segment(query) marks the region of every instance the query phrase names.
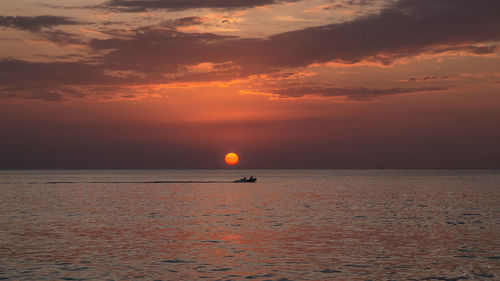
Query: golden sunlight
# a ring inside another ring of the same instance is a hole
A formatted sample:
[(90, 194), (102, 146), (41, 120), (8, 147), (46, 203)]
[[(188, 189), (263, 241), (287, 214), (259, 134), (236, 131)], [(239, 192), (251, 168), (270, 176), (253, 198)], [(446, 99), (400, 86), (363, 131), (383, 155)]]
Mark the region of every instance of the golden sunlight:
[(234, 165), (238, 163), (239, 162), (239, 158), (237, 154), (233, 153), (227, 153), (225, 157), (225, 162), (229, 165)]

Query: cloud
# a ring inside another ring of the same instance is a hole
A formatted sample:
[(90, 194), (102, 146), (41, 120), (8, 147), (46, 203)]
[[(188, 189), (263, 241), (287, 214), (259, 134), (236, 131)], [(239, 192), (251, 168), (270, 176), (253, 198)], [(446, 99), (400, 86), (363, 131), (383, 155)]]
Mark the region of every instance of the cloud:
[[(382, 2), (383, 4), (384, 0), (357, 0), (359, 1), (353, 0), (331, 0), (329, 1), (333, 3), (318, 5), (319, 6), (314, 6), (303, 11), (305, 13), (313, 13), (324, 12), (332, 10), (341, 9), (350, 9), (357, 8), (365, 6), (377, 4), (377, 2)], [(384, 3), (387, 4), (389, 3)]]
[(70, 98), (81, 98), (85, 97), (85, 94), (70, 88), (59, 87), (57, 88), (53, 87), (32, 89), (31, 87), (27, 86), (18, 86), (16, 87), (10, 87), (0, 88), (0, 99), (15, 99), (36, 100), (40, 100), (50, 102), (56, 102), (64, 100)]
[(90, 45), (96, 50), (111, 50), (102, 59), (118, 68), (137, 67), (142, 69), (149, 67), (155, 71), (162, 69), (166, 71), (175, 70), (180, 66), (205, 62), (221, 63), (229, 61), (242, 67), (242, 75), (273, 71), (281, 68), (302, 67), (315, 63), (337, 62), (352, 63), (363, 61), (374, 61), (388, 65), (398, 59), (424, 53), (438, 54), (453, 51), (458, 51), (476, 54), (485, 54), (495, 52), (497, 46), (483, 47), (475, 44), (500, 40), (500, 18), (496, 13), (500, 8), (500, 2), (493, 0), (476, 1), (460, 0), (440, 0), (436, 1), (418, 0), (402, 0), (383, 10), (379, 14), (364, 17), (348, 22), (308, 28), (279, 34), (262, 39), (251, 39), (231, 37), (204, 33), (185, 33), (168, 30), (158, 30), (151, 27), (138, 29), (132, 38), (95, 40)]
[(86, 41), (82, 39), (80, 35), (66, 32), (59, 30), (49, 30), (47, 31), (40, 31), (36, 34), (41, 36), (46, 40), (53, 43), (61, 46), (72, 45), (86, 45)]
[[(492, 42), (500, 40), (500, 17), (496, 14), (500, 7), (500, 2), (493, 0), (476, 1), (460, 0), (402, 0), (384, 9), (378, 14), (362, 17), (349, 22), (309, 28), (301, 30), (288, 32), (272, 36), (259, 48), (259, 52), (265, 51), (267, 56), (272, 56), (273, 63), (280, 66), (303, 66), (313, 63), (319, 63), (333, 61), (339, 61), (347, 63), (353, 63), (365, 60), (372, 60), (388, 64), (399, 58), (430, 52), (436, 53), (449, 51), (446, 47), (475, 44), (482, 42)], [(480, 51), (491, 51), (493, 50), (476, 47), (467, 50), (476, 53)]]
[(36, 16), (32, 17), (26, 16), (0, 16), (0, 26), (24, 30), (33, 31), (37, 31), (43, 28), (50, 28), (55, 26), (64, 25), (76, 25), (80, 23), (71, 19), (67, 17), (57, 16), (44, 15), (40, 16)]
[(447, 90), (446, 88), (436, 87), (403, 88), (394, 88), (382, 89), (358, 87), (354, 88), (330, 87), (300, 87), (298, 88), (290, 88), (280, 89), (269, 91), (273, 94), (283, 98), (300, 97), (314, 95), (312, 96), (333, 97), (345, 97), (350, 100), (362, 101), (373, 100), (382, 96), (398, 95), (403, 94), (437, 91)]
[[(496, 45), (486, 46), (484, 44), (500, 41), (500, 18), (497, 13), (500, 8), (500, 1), (494, 0), (471, 1), (467, 0), (402, 0), (387, 7), (377, 14), (366, 16), (347, 22), (307, 28), (278, 34), (265, 38), (244, 38), (206, 33), (187, 33), (167, 28), (151, 26), (134, 29), (131, 35), (118, 34), (110, 39), (92, 39), (87, 42), (93, 60), (68, 63), (32, 63), (16, 60), (0, 61), (0, 83), (6, 85), (31, 84), (36, 90), (37, 85), (101, 85), (125, 84), (132, 85), (155, 83), (193, 82), (236, 79), (258, 74), (278, 73), (284, 70), (305, 67), (312, 64), (334, 62), (350, 64), (365, 61), (377, 62), (388, 65), (401, 58), (423, 54), (438, 54), (452, 52), (467, 53), (477, 55), (491, 54), (497, 51)], [(328, 96), (344, 95), (352, 99), (413, 92), (429, 91), (438, 89), (405, 89), (373, 90), (362, 88), (350, 89), (330, 88), (321, 92), (313, 90), (313, 94)], [(201, 20), (195, 16), (176, 20), (169, 24), (196, 24)], [(58, 37), (54, 35), (55, 40), (65, 44), (73, 42), (77, 43), (79, 39), (66, 36)], [(106, 75), (106, 71), (123, 73), (132, 72), (142, 74), (125, 77)], [(154, 2), (158, 5), (159, 1), (118, 1), (115, 3), (141, 4)], [(199, 65), (212, 65), (221, 67), (206, 68), (201, 72), (191, 71)], [(305, 94), (303, 89), (279, 94), (289, 96)], [(199, 3), (196, 1), (160, 1), (165, 3)], [(211, 5), (223, 2), (211, 1)], [(245, 1), (235, 1), (234, 5)]]
[(410, 77), (406, 79), (398, 80), (398, 82), (419, 82), (438, 81), (449, 80), (453, 79), (451, 77), (447, 75), (443, 76), (432, 76), (426, 75), (428, 76), (416, 77)]
[(200, 17), (195, 16), (191, 16), (189, 17), (185, 17), (176, 19), (168, 22), (170, 24), (175, 27), (182, 27), (186, 26), (199, 25), (203, 23), (203, 19)]
[(225, 40), (235, 40), (235, 37), (204, 33), (185, 33), (168, 29), (157, 29), (149, 27), (145, 27), (137, 30), (133, 37), (124, 39), (120, 38), (106, 39), (101, 40), (95, 39), (90, 43), (90, 47), (95, 51), (108, 51), (102, 57), (102, 61), (111, 68), (150, 72), (156, 72), (160, 71), (164, 73), (176, 72), (184, 65), (195, 65), (206, 61), (216, 63), (221, 63), (231, 59), (230, 54), (224, 55), (227, 50), (224, 50)]
[[(206, 25), (209, 20), (207, 18), (203, 17), (194, 16), (190, 16), (188, 17), (184, 17), (165, 21), (160, 24), (159, 27), (164, 28), (176, 29), (180, 31), (185, 30), (189, 30), (194, 26)], [(153, 26), (149, 27), (155, 28), (154, 24)]]
[(495, 45), (487, 46), (472, 46), (468, 45), (470, 46), (455, 46), (442, 48), (438, 48), (431, 51), (431, 53), (435, 53), (440, 54), (438, 53), (457, 52), (463, 52), (478, 55), (484, 55), (496, 53), (497, 49), (499, 48)]
[(9, 86), (17, 86), (21, 85), (26, 87), (31, 86), (35, 88), (41, 86), (43, 87), (59, 85), (106, 83), (113, 82), (115, 78), (102, 75), (103, 67), (95, 64), (79, 62), (50, 62), (46, 63), (38, 62), (28, 62), (20, 60), (9, 59), (0, 61), (0, 85)]
[(210, 1), (204, 0), (111, 0), (103, 7), (113, 8), (125, 12), (141, 12), (149, 10), (163, 9), (168, 10), (183, 10), (201, 8), (228, 9), (233, 9), (250, 8), (267, 5), (289, 2), (294, 2), (299, 0), (208, 0)]

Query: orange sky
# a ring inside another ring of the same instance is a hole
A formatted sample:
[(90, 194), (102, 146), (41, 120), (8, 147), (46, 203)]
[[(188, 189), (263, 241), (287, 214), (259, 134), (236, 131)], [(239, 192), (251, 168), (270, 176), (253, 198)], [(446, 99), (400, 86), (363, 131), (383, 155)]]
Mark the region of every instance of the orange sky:
[(496, 12), (500, 7), (497, 1), (438, 0), (434, 1), (403, 0), (399, 1), (289, 0), (216, 0), (84, 1), (46, 1), (41, 3), (5, 0), (0, 7), (0, 97), (0, 168), (224, 168), (224, 154), (232, 150), (240, 155), (239, 168), (499, 168), (500, 114), (500, 59), (497, 45), (500, 40), (500, 20)]

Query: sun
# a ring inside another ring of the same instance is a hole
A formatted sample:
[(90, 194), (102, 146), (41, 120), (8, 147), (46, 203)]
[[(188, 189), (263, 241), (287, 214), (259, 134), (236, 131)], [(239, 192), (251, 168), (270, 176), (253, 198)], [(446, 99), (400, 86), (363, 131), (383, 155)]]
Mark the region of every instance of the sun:
[(225, 157), (225, 162), (229, 165), (234, 165), (238, 163), (239, 162), (239, 158), (237, 154), (233, 153), (227, 153)]

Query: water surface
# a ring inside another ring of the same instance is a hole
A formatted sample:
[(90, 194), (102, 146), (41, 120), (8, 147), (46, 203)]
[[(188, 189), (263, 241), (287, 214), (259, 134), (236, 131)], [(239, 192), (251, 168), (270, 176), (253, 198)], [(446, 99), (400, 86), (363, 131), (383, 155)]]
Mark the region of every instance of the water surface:
[[(124, 280), (128, 279), (161, 280), (469, 280), (500, 279), (500, 172), (492, 170), (222, 170), (52, 171), (0, 171), (0, 279), (25, 280)], [(234, 179), (252, 175), (259, 179), (255, 184), (230, 183)]]

